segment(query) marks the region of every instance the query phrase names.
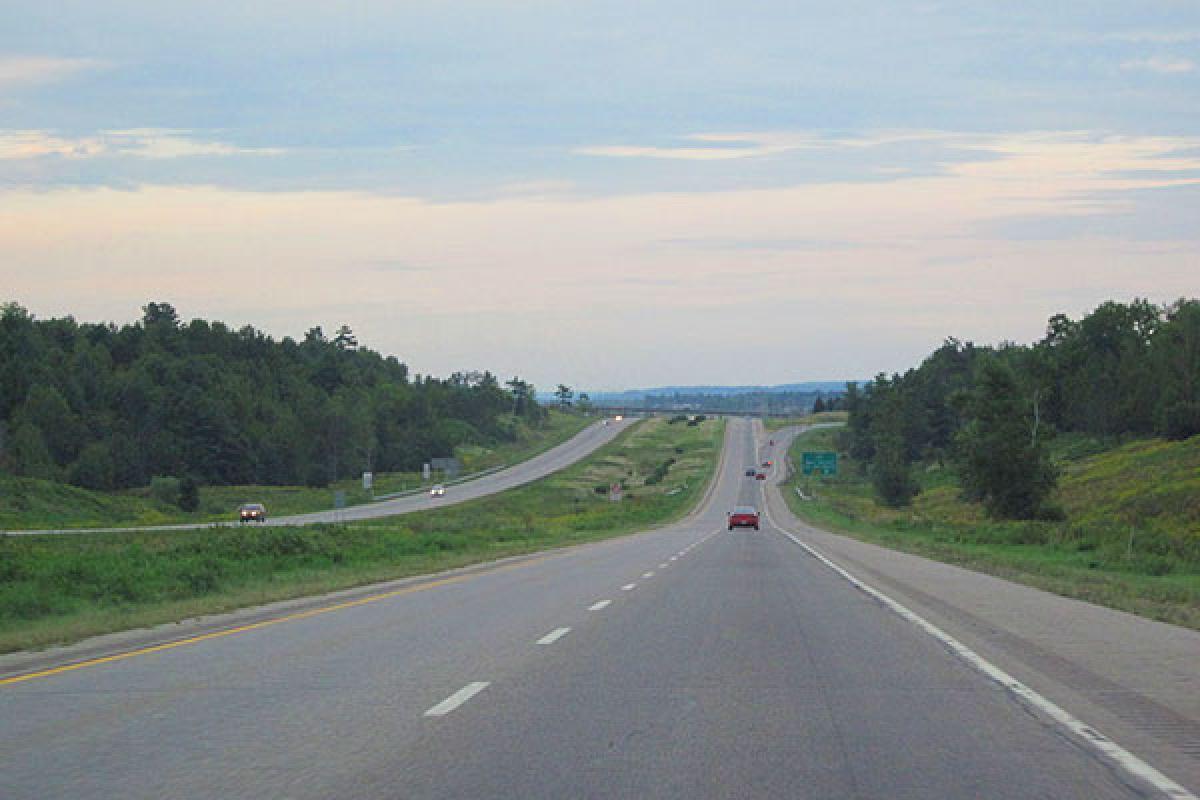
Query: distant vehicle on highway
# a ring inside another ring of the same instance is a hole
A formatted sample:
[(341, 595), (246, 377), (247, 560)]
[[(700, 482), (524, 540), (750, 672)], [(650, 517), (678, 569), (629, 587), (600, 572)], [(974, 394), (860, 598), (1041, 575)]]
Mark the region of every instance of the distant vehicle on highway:
[(755, 477), (757, 470), (753, 467), (747, 467), (745, 471), (745, 476), (750, 477)]
[(728, 530), (732, 531), (736, 527), (751, 527), (756, 531), (760, 529), (759, 513), (756, 508), (749, 506), (741, 506), (733, 508), (734, 510), (728, 514)]
[(767, 468), (771, 467), (773, 463), (771, 460), (767, 460), (762, 463), (762, 467)]
[(438, 484), (431, 487), (429, 494), (432, 497), (440, 497), (445, 495), (446, 489), (444, 485)]
[(765, 473), (761, 472), (757, 472), (755, 476), (756, 480), (764, 480), (767, 478), (766, 477)]
[(242, 523), (253, 521), (262, 523), (266, 521), (267, 517), (267, 513), (264, 505), (260, 503), (245, 503), (240, 506), (238, 510), (239, 521)]

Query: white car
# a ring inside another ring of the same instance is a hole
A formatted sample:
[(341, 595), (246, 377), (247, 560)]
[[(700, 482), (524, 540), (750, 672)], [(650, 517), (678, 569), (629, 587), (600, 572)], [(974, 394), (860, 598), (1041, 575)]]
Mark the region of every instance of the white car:
[(430, 497), (440, 497), (445, 495), (446, 489), (444, 485), (439, 484), (432, 487), (429, 492)]

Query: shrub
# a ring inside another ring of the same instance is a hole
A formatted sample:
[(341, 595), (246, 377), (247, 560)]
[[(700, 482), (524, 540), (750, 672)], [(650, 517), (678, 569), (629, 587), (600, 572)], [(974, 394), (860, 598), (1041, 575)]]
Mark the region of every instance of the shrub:
[(654, 485), (660, 483), (666, 476), (670, 468), (677, 461), (672, 457), (665, 460), (655, 467), (654, 471), (643, 481), (644, 485)]
[(71, 470), (70, 478), (72, 483), (85, 488), (103, 491), (112, 490), (115, 485), (115, 464), (108, 446), (101, 442), (94, 442), (85, 446)]
[(881, 501), (886, 505), (893, 508), (907, 506), (919, 491), (919, 487), (912, 476), (910, 465), (897, 452), (896, 457), (877, 457), (871, 468), (872, 483)]
[(196, 511), (200, 504), (198, 482), (191, 476), (187, 476), (180, 481), (179, 492), (178, 506), (181, 510), (189, 512)]
[(1189, 438), (1200, 433), (1200, 403), (1179, 402), (1169, 408), (1165, 416), (1165, 434), (1168, 439), (1181, 440)]
[(150, 495), (159, 502), (168, 505), (178, 505), (181, 494), (181, 481), (177, 478), (170, 476), (154, 476), (150, 484)]

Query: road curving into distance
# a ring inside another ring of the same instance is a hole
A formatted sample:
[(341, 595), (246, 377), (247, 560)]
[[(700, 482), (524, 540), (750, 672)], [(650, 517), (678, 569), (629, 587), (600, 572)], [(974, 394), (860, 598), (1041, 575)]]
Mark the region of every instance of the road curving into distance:
[[(425, 493), (416, 493), (388, 500), (323, 511), (269, 518), (265, 524), (274, 526), (348, 522), (392, 516), (452, 505), (510, 489), (538, 480), (573, 464), (590, 454), (635, 423), (636, 419), (626, 418), (622, 420), (599, 420), (565, 442), (527, 460), (473, 479), (448, 486), (445, 496), (434, 498)], [(162, 531), (191, 530), (213, 526), (235, 526), (243, 523), (232, 520), (212, 523), (191, 523), (145, 526), (0, 531), (3, 535), (78, 534), (141, 531)]]
[[(886, 601), (863, 567), (837, 568), (808, 531), (784, 516), (776, 490), (744, 475), (745, 467), (772, 459), (771, 479), (781, 476), (783, 436), (769, 455), (745, 419), (728, 424), (720, 474), (696, 512), (657, 530), (374, 589), (353, 599), (89, 662), (46, 665), (0, 678), (0, 791), (7, 800), (56, 796), (99, 797), (712, 798), (1085, 798), (1192, 797), (1157, 771), (1159, 753), (1126, 750), (1085, 726), (1082, 734), (1039, 703), (990, 672), (952, 622), (943, 629), (964, 645), (958, 650)], [(736, 504), (765, 508), (762, 530), (726, 530), (725, 513)], [(931, 598), (941, 592), (936, 578), (922, 587)], [(1193, 772), (1169, 773), (1195, 788)]]

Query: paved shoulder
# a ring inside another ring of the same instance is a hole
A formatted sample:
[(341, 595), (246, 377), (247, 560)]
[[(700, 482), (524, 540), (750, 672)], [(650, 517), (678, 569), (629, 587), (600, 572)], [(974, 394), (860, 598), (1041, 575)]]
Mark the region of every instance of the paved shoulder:
[(882, 591), (946, 631), (979, 654), (1195, 792), (1200, 788), (1200, 632), (1170, 625), (1053, 594), (998, 578), (819, 530), (794, 518), (775, 485), (769, 491), (769, 506), (773, 518), (807, 544), (867, 584)]

